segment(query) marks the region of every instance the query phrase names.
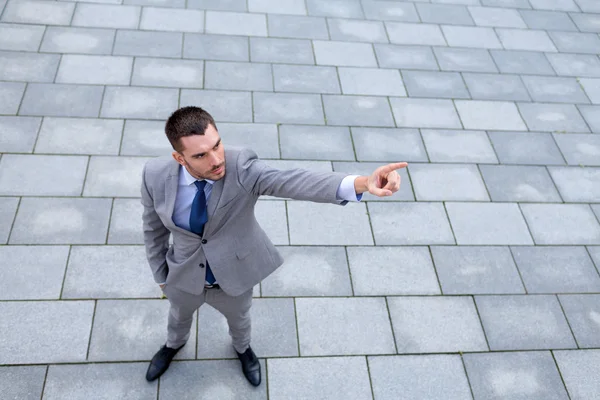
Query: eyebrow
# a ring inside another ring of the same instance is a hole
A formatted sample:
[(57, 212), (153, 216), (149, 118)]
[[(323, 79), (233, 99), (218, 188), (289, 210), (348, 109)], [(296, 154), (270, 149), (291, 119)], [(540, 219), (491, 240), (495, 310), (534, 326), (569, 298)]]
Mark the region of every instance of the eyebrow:
[[(192, 157), (199, 157), (204, 155), (207, 153), (196, 153), (198, 154), (193, 154)], [(213, 148), (220, 144), (221, 142), (221, 138), (219, 138), (219, 139), (213, 147)]]

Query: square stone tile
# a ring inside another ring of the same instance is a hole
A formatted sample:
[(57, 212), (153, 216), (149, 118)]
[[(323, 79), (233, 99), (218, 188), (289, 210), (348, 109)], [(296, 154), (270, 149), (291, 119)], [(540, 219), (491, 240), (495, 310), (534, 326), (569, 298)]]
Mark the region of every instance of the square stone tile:
[(213, 10), (234, 11), (247, 11), (247, 1), (243, 0), (187, 0), (187, 8), (192, 8)]
[(164, 133), (164, 121), (151, 121), (127, 120), (125, 123), (120, 154), (128, 156), (136, 155), (147, 156), (168, 156), (173, 150)]
[(597, 376), (600, 357), (600, 351), (596, 350), (587, 350), (585, 351), (561, 351), (555, 352), (556, 361), (560, 370), (571, 399), (576, 400), (582, 400), (588, 398), (593, 398), (600, 390), (600, 382), (592, 377)]
[(133, 74), (131, 77), (132, 85), (147, 86), (154, 86), (180, 88), (203, 88), (204, 66), (204, 61), (180, 60), (173, 60), (157, 58), (136, 58), (133, 70)]
[(442, 70), (451, 71), (489, 72), (497, 72), (498, 70), (488, 50), (478, 49), (448, 48), (440, 47), (435, 47), (433, 50)]
[(266, 15), (262, 14), (251, 14), (238, 12), (216, 11), (206, 11), (206, 18), (205, 33), (214, 34), (234, 35), (253, 36), (267, 36), (267, 32)]
[[(94, 301), (71, 301), (67, 302), (49, 301), (27, 301), (25, 302), (0, 302), (0, 312), (11, 324), (0, 324), (0, 343), (4, 350), (0, 355), (0, 364), (38, 364), (68, 362), (85, 362), (94, 310)], [(57, 323), (57, 321), (69, 321), (69, 323)]]
[(480, 173), (476, 165), (436, 164), (410, 164), (409, 170), (417, 201), (489, 201), (489, 197)]
[(503, 100), (530, 101), (529, 95), (519, 76), (510, 75), (463, 73), (462, 75), (469, 90), (470, 94), (473, 99), (490, 100)]
[(440, 288), (430, 254), (426, 247), (349, 247), (347, 251), (355, 296), (399, 295), (430, 295), (441, 294)]
[(550, 57), (558, 56), (558, 54), (543, 54), (538, 52), (517, 50), (516, 51), (508, 50), (491, 50), (490, 52), (500, 72), (510, 74), (524, 74), (547, 75), (556, 75), (551, 64), (547, 61), (553, 59)]
[(363, 18), (363, 14), (360, 2), (357, 0), (331, 0), (327, 2), (323, 2), (318, 0), (307, 0), (306, 3), (309, 15), (346, 18)]
[(29, 83), (20, 109), (20, 115), (51, 116), (78, 117), (97, 117), (100, 109), (104, 88), (100, 86), (68, 85), (56, 84), (33, 84)]
[(249, 43), (247, 38), (243, 37), (220, 35), (211, 35), (187, 33), (184, 34), (183, 57), (187, 58), (207, 60), (232, 61), (249, 61)]
[(141, 7), (137, 6), (121, 5), (95, 4), (84, 4), (78, 4), (71, 24), (74, 26), (112, 28), (121, 29), (137, 29), (140, 18)]
[(373, 356), (368, 358), (369, 368), (374, 394), (377, 399), (388, 400), (397, 399), (398, 393), (402, 393), (404, 397), (413, 399), (426, 398), (432, 400), (459, 400), (471, 397), (469, 385), (461, 359), (458, 355), (420, 355), (418, 356)]
[(115, 199), (113, 205), (109, 233), (107, 243), (112, 244), (144, 244), (143, 232), (139, 225), (142, 218), (143, 207), (138, 199)]
[(488, 350), (483, 330), (472, 298), (467, 296), (453, 297), (434, 297), (394, 297), (388, 298), (389, 309), (393, 325), (399, 354), (414, 353), (459, 352), (484, 351)]
[(495, 49), (503, 48), (495, 32), (492, 28), (455, 26), (445, 25), (441, 27), (449, 46), (456, 47)]
[(346, 254), (343, 247), (317, 247), (286, 246), (278, 248), (285, 260), (283, 265), (261, 283), (262, 295), (267, 297), (274, 296), (352, 296), (352, 291)]
[(19, 198), (15, 197), (2, 197), (0, 200), (0, 244), (6, 244), (9, 236), (16, 213), (19, 201)]
[[(0, 367), (0, 384), (3, 389), (3, 396), (10, 399), (41, 398), (46, 374), (47, 366), (16, 366)], [(1, 2), (0, 3), (0, 10), (2, 9)]]
[[(88, 358), (91, 361), (120, 361), (149, 360), (165, 341), (167, 333), (166, 329), (169, 304), (168, 300), (99, 300), (97, 302)], [(196, 336), (195, 314), (188, 343), (176, 354), (175, 359), (195, 359)], [(152, 280), (150, 275), (147, 280)]]
[(373, 44), (335, 41), (328, 41), (314, 40), (313, 45), (317, 64), (323, 65), (344, 66), (369, 67), (377, 67), (377, 63), (372, 45)]
[(41, 118), (33, 117), (0, 116), (0, 152), (32, 152), (38, 133), (39, 128), (41, 124)]
[(143, 7), (139, 29), (144, 30), (169, 31), (182, 32), (203, 32), (204, 28), (204, 11), (192, 9), (174, 9), (150, 7)]
[[(397, 162), (397, 160), (410, 161), (429, 161), (425, 150), (421, 136), (418, 130), (414, 129), (371, 128), (361, 128), (353, 127), (351, 130), (353, 142), (355, 146), (356, 156), (359, 161), (378, 161)], [(381, 143), (386, 143), (386, 146), (380, 146)]]
[[(390, 101), (397, 126), (401, 127), (424, 128), (440, 128), (461, 129), (462, 127), (458, 114), (452, 101), (441, 99), (391, 98)], [(431, 115), (436, 115), (435, 119), (431, 118)]]
[(600, 295), (596, 294), (574, 294), (572, 295), (560, 295), (559, 299), (579, 347), (582, 348), (597, 348), (600, 341), (600, 327), (597, 322), (598, 317), (600, 314)]
[(487, 203), (447, 203), (446, 207), (458, 245), (528, 245), (533, 244), (528, 228), (517, 204)]
[[(491, 132), (488, 134), (501, 163), (506, 164), (526, 164), (549, 165), (559, 165), (565, 163), (560, 151), (557, 146), (550, 133), (522, 132)], [(536, 152), (531, 152), (532, 147), (536, 149)]]
[(182, 46), (183, 34), (174, 32), (161, 32), (139, 31), (117, 30), (113, 54), (118, 55), (143, 56), (152, 57), (164, 57), (179, 58), (182, 54)]
[(564, 12), (552, 11), (525, 10), (520, 13), (530, 29), (535, 29), (552, 31), (550, 30), (567, 31), (577, 31), (577, 28), (568, 14)]
[[(553, 54), (545, 54), (557, 74), (563, 76), (588, 77), (600, 77), (600, 61), (597, 56), (589, 54), (567, 54), (563, 53), (557, 54), (551, 53)], [(580, 80), (587, 92), (585, 84)]]
[[(396, 171), (400, 174), (401, 183), (400, 190), (391, 196), (378, 197), (367, 192), (363, 193), (362, 201), (381, 201), (385, 202), (408, 201), (414, 201), (415, 199), (409, 175), (406, 168), (401, 169)], [(366, 176), (370, 175), (383, 164), (379, 163), (371, 162), (333, 162), (334, 171), (355, 175), (361, 175)]]
[(259, 38), (250, 38), (250, 58), (252, 62), (278, 63), (299, 64), (315, 64), (312, 46), (310, 40), (298, 39)]
[(517, 10), (513, 10), (505, 8), (481, 7), (475, 6), (468, 7), (468, 9), (476, 25), (481, 26), (515, 28), (520, 28), (525, 29), (527, 26), (521, 15)]
[(331, 37), (332, 40), (341, 41), (350, 41), (376, 43), (389, 43), (386, 31), (382, 22), (378, 21), (368, 21), (337, 19), (328, 19), (328, 25)]
[(578, 7), (573, 0), (529, 0), (534, 9), (546, 10), (567, 11), (578, 11)]
[(427, 23), (442, 24), (465, 25), (474, 25), (473, 19), (469, 13), (467, 7), (460, 5), (432, 4), (425, 3), (421, 4), (415, 4), (422, 22)]
[(349, 128), (343, 127), (315, 127), (300, 125), (281, 125), (279, 131), (279, 136), (282, 158), (299, 159), (324, 160), (355, 160), (354, 150)]
[(10, 22), (32, 24), (55, 25), (69, 25), (75, 8), (75, 3), (38, 1), (26, 0), (8, 1), (2, 17), (2, 22)]
[(455, 98), (471, 98), (466, 88), (463, 80), (460, 74), (455, 72), (440, 72), (418, 71), (402, 71), (402, 77), (406, 83), (407, 91), (411, 97)]
[[(238, 147), (246, 147), (250, 148), (256, 152), (260, 158), (280, 158), (280, 154), (278, 138), (278, 129), (276, 124), (261, 124), (255, 123), (251, 124), (231, 123), (220, 123), (218, 126), (219, 133), (222, 139), (227, 146), (232, 145)], [(161, 131), (163, 138), (165, 135)]]
[(421, 132), (427, 152), (432, 162), (456, 162), (479, 163), (497, 163), (498, 161), (489, 139), (485, 132), (481, 131), (463, 131), (441, 130), (422, 130)]
[(27, 155), (5, 154), (0, 161), (0, 194), (5, 195), (48, 196), (79, 196), (84, 182), (88, 161), (88, 157), (68, 156)]
[(569, 164), (574, 165), (583, 165), (600, 166), (600, 136), (595, 134), (554, 134), (554, 137), (557, 143)]
[(10, 239), (10, 244), (105, 244), (112, 199), (54, 198), (22, 198)]
[(248, 9), (250, 12), (282, 14), (305, 15), (307, 14), (304, 0), (285, 0), (281, 1), (267, 0), (249, 0), (248, 5)]
[(290, 15), (284, 15), (270, 14), (267, 21), (268, 25), (268, 31), (271, 36), (289, 38), (312, 39), (317, 39), (328, 40), (329, 36), (326, 19), (321, 17), (310, 17)]
[(177, 105), (179, 98), (179, 91), (175, 89), (152, 88), (136, 87), (107, 87), (104, 94), (101, 113), (101, 117), (114, 118), (166, 119), (171, 113), (177, 109)]
[(90, 84), (109, 85), (128, 85), (130, 80), (133, 61), (133, 57), (119, 57), (95, 55), (63, 55), (55, 82), (60, 83)]
[(455, 242), (444, 207), (442, 203), (428, 203), (424, 202), (412, 203), (370, 202), (368, 207), (374, 234), (376, 245), (420, 245), (455, 244)]
[(379, 1), (363, 1), (362, 5), (366, 18), (370, 20), (379, 20), (419, 22), (420, 21), (419, 16), (412, 2)]
[(338, 71), (342, 88), (344, 94), (370, 95), (381, 96), (406, 96), (406, 91), (403, 84), (402, 78), (398, 70), (387, 69), (353, 68), (347, 68), (339, 67)]
[(9, 82), (0, 82), (0, 114), (17, 114), (18, 109), (20, 105), (25, 89), (25, 83)]
[(385, 68), (417, 69), (422, 70), (439, 70), (438, 64), (431, 48), (424, 46), (404, 46), (388, 44), (373, 44), (380, 67)]
[(582, 132), (589, 132), (588, 126), (575, 106), (570, 104), (551, 104), (529, 103), (518, 103), (519, 110), (522, 117), (531, 131), (546, 131), (555, 132), (559, 131)]
[(594, 216), (588, 205), (580, 204), (522, 204), (521, 208), (526, 219), (535, 241), (539, 245), (549, 244), (554, 245), (600, 244), (600, 225)]
[(563, 385), (551, 353), (547, 352), (511, 352), (509, 353), (468, 354), (463, 356), (465, 366), (474, 395), (476, 399), (526, 398), (533, 400), (565, 400), (569, 398)]
[(567, 202), (600, 202), (600, 168), (561, 167), (550, 167), (549, 171), (563, 198)]
[(252, 91), (273, 91), (273, 79), (270, 66), (266, 64), (224, 62), (206, 61), (204, 82), (207, 89), (243, 90)]
[(476, 296), (475, 300), (491, 351), (514, 350), (527, 350), (575, 348), (576, 345), (566, 320), (556, 297), (552, 295), (522, 295), (518, 296)]
[(320, 96), (311, 94), (266, 93), (257, 92), (253, 94), (254, 106), (254, 122), (288, 123), (313, 124), (323, 124), (324, 120), (324, 115)]
[(386, 127), (394, 127), (394, 121), (388, 100), (381, 97), (353, 96), (346, 96), (324, 95), (323, 100), (327, 125), (342, 125)]
[(12, 24), (4, 24), (0, 24), (0, 49), (4, 50), (27, 51), (37, 51), (44, 34), (44, 26)]
[(547, 32), (539, 30), (530, 30), (503, 28), (497, 28), (496, 33), (502, 43), (502, 46), (507, 50), (521, 50), (541, 52), (556, 52), (557, 50)]
[(594, 78), (581, 78), (577, 80), (578, 82), (584, 90), (591, 102), (595, 104), (600, 104), (600, 79)]
[(337, 205), (302, 202), (288, 202), (288, 210), (290, 241), (291, 245), (373, 245), (373, 239), (369, 223), (369, 219), (365, 204), (349, 203), (343, 207)]
[(147, 363), (107, 363), (105, 364), (52, 365), (49, 369), (44, 388), (44, 397), (48, 399), (82, 398), (102, 400), (108, 400), (116, 396), (122, 398), (137, 399), (152, 398), (157, 396), (157, 381), (150, 384), (143, 384), (141, 377), (145, 375)]
[(595, 54), (600, 53), (600, 39), (596, 33), (562, 32), (552, 31), (549, 34), (560, 52), (571, 53)]
[(410, 23), (402, 22), (386, 22), (385, 24), (391, 43), (397, 44), (410, 45), (435, 46), (446, 46), (447, 44), (439, 25), (433, 24)]
[(600, 20), (598, 16), (593, 14), (575, 13), (571, 13), (570, 15), (572, 19), (578, 27), (580, 31), (585, 32), (591, 32), (600, 33)]
[(60, 296), (67, 259), (69, 255), (69, 246), (0, 246), (0, 256), (4, 262), (0, 273), (0, 278), (5, 285), (4, 289), (0, 295), (0, 300), (25, 300), (48, 299), (58, 299)]
[(123, 120), (117, 120), (89, 119), (79, 118), (58, 118), (46, 117), (43, 122), (36, 145), (35, 152), (40, 153), (79, 154), (110, 154), (117, 155), (120, 147), (123, 127)]
[(395, 348), (391, 325), (385, 299), (380, 297), (367, 297), (363, 298), (296, 298), (296, 310), (298, 325), (298, 332), (300, 343), (300, 352), (302, 356), (333, 355), (384, 354), (395, 353)]
[(459, 114), (465, 129), (505, 130), (528, 130), (521, 117), (515, 104), (511, 102), (475, 101), (464, 101), (460, 100), (455, 102)]
[(275, 91), (288, 92), (337, 94), (341, 93), (339, 80), (335, 67), (311, 66), (285, 65), (272, 64), (273, 71), (274, 87)]
[(482, 4), (487, 6), (504, 7), (508, 8), (527, 9), (531, 9), (531, 5), (529, 4), (528, 0), (481, 0)]
[(465, 294), (520, 294), (525, 292), (522, 282), (510, 251), (507, 247), (486, 246), (436, 246), (431, 248), (433, 258), (443, 293), (448, 295)]
[(596, 13), (600, 12), (600, 4), (599, 4), (594, 0), (576, 0), (576, 2), (579, 7), (583, 12)]
[(588, 125), (592, 132), (596, 133), (600, 133), (600, 119), (599, 115), (600, 107), (593, 105), (579, 105), (577, 107)]
[[(303, 357), (299, 358), (268, 359), (269, 375), (269, 399), (280, 400), (295, 398), (321, 400), (342, 400), (350, 398), (358, 400), (372, 399), (372, 395), (367, 364), (364, 357), (322, 357), (314, 358)], [(341, 375), (339, 371), (345, 371)], [(305, 384), (311, 382), (310, 386)]]
[(84, 196), (118, 197), (139, 197), (139, 185), (143, 167), (149, 159), (141, 157), (111, 157), (95, 156), (91, 158), (87, 174), (85, 187), (83, 193)]
[(258, 201), (254, 211), (256, 218), (260, 225), (275, 245), (289, 245), (289, 240), (288, 227), (287, 222), (286, 205), (284, 201)]
[(60, 58), (60, 56), (55, 54), (42, 54), (18, 52), (0, 51), (0, 79), (4, 81), (46, 82), (52, 82), (56, 74)]
[(574, 78), (565, 78), (533, 76), (522, 76), (523, 81), (534, 101), (539, 102), (554, 103), (552, 102), (563, 103), (589, 103), (590, 101), (583, 91), (578, 81)]
[[(190, 90), (182, 89), (179, 106), (182, 107), (190, 105), (199, 106), (207, 110), (217, 122), (253, 122), (252, 111), (252, 98), (251, 93), (247, 92), (222, 91), (204, 90)], [(176, 110), (175, 106), (170, 112)]]
[(562, 201), (546, 168), (539, 166), (519, 166), (497, 165), (480, 165), (480, 169), (493, 202), (561, 202)]
[(100, 54), (108, 55), (112, 53), (112, 48), (116, 33), (114, 29), (81, 28), (73, 27), (47, 27), (41, 46), (40, 50), (44, 52), (59, 53), (77, 53)]

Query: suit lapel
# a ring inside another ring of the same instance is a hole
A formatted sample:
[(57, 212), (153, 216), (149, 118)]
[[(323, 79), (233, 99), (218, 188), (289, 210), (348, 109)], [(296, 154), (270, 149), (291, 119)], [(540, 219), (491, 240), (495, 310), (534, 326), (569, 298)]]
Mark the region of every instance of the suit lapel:
[(180, 164), (174, 161), (170, 167), (169, 173), (165, 182), (165, 195), (166, 211), (169, 218), (172, 223), (173, 229), (177, 230), (183, 233), (197, 237), (197, 235), (192, 232), (188, 231), (177, 226), (173, 221), (173, 217), (174, 209), (178, 187), (179, 181)]

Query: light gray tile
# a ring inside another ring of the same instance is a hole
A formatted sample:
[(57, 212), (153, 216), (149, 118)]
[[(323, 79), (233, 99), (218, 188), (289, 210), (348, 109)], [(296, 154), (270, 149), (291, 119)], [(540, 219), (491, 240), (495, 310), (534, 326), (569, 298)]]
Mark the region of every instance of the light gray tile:
[(112, 48), (115, 37), (115, 30), (111, 29), (81, 28), (69, 27), (48, 27), (45, 34), (40, 50), (44, 52), (59, 53), (76, 53), (105, 54), (107, 55), (112, 53)]
[[(41, 398), (45, 380), (47, 366), (9, 366), (0, 368), (0, 384), (3, 388), (2, 394), (8, 399), (25, 399), (29, 398), (33, 399)], [(2, 8), (2, 2), (0, 2), (0, 11)]]
[(528, 101), (531, 99), (519, 76), (496, 74), (484, 74), (464, 73), (463, 77), (473, 99), (492, 100), (505, 100)]
[(467, 25), (475, 25), (468, 10), (464, 5), (434, 4), (423, 3), (416, 5), (421, 21), (425, 23), (444, 24)]
[(165, 156), (170, 154), (173, 150), (169, 142), (166, 137), (164, 130), (164, 122), (160, 121), (150, 121), (128, 120), (125, 123), (120, 155), (131, 156), (135, 155), (148, 156)]
[(348, 20), (344, 19), (328, 19), (329, 32), (332, 40), (343, 41), (345, 40), (350, 41), (376, 43), (388, 43), (388, 38), (383, 23), (378, 21)]
[(60, 56), (53, 54), (42, 54), (18, 52), (14, 52), (0, 51), (0, 80), (9, 81), (44, 82), (53, 82), (58, 67)]
[(288, 245), (289, 243), (288, 227), (287, 222), (286, 205), (284, 201), (258, 201), (255, 207), (254, 213), (258, 222), (262, 228), (267, 234), (273, 243), (277, 245)]
[[(452, 128), (461, 129), (462, 125), (459, 119), (458, 114), (451, 100), (436, 99), (396, 98), (391, 98), (390, 101), (397, 126), (402, 127), (425, 128)], [(436, 115), (435, 119), (430, 118), (432, 114)]]
[(577, 107), (592, 132), (596, 133), (600, 133), (600, 107), (595, 105), (579, 105)]
[(272, 14), (268, 16), (268, 31), (271, 36), (280, 37), (306, 39), (318, 39), (329, 40), (329, 35), (325, 18), (319, 17), (310, 17)]
[[(66, 362), (86, 362), (86, 354), (94, 310), (94, 301), (80, 301), (66, 302), (48, 301), (36, 302), (28, 301), (26, 302), (0, 302), (0, 312), (11, 324), (0, 324), (0, 342), (4, 350), (0, 355), (0, 364), (34, 364)], [(57, 321), (69, 321), (69, 323), (57, 323)]]
[(313, 50), (310, 40), (300, 39), (257, 38), (250, 38), (250, 57), (252, 62), (278, 63), (301, 64), (315, 64)]
[(55, 118), (49, 117), (44, 119), (36, 145), (35, 152), (40, 153), (81, 154), (107, 154), (118, 155), (121, 139), (121, 135), (123, 128), (123, 121), (119, 120), (86, 119), (78, 118)]
[(218, 122), (222, 121), (227, 122), (253, 122), (252, 111), (252, 102), (251, 93), (247, 92), (200, 90), (191, 90), (181, 89), (180, 107), (191, 105), (199, 106), (207, 110), (213, 117)]
[(571, 18), (575, 23), (581, 32), (591, 32), (600, 33), (600, 17), (594, 14), (574, 13), (569, 14)]
[(267, 13), (300, 15), (306, 15), (307, 12), (304, 0), (248, 0), (248, 9), (250, 12)]
[(561, 199), (545, 167), (531, 166), (484, 165), (480, 165), (480, 169), (492, 199), (492, 201), (503, 202), (507, 201), (516, 202), (561, 202)]
[(497, 28), (496, 32), (505, 49), (510, 50), (522, 50), (548, 52), (557, 52), (556, 48), (548, 35), (545, 31), (515, 29), (503, 28)]
[(365, 15), (368, 20), (383, 20), (396, 21), (419, 22), (420, 20), (414, 5), (410, 2), (380, 1), (363, 0), (362, 5)]
[(526, 25), (518, 11), (504, 8), (481, 7), (473, 6), (468, 8), (469, 12), (478, 26), (502, 27), (511, 28), (527, 28)]
[(489, 203), (447, 203), (446, 207), (458, 245), (529, 245), (533, 243), (526, 224), (517, 204)]
[(410, 164), (409, 170), (417, 201), (489, 201), (489, 197), (479, 171), (475, 165), (431, 164)]
[(242, 124), (224, 123), (217, 125), (220, 135), (226, 146), (232, 145), (240, 147), (248, 147), (255, 151), (260, 158), (280, 158), (280, 152), (278, 138), (278, 129), (276, 124), (260, 124), (256, 123), (250, 124)]
[(588, 78), (580, 78), (582, 79), (577, 79), (578, 83), (582, 86), (591, 102), (595, 104), (600, 104), (600, 79)]
[(182, 54), (182, 48), (183, 34), (174, 32), (158, 32), (142, 31), (118, 30), (116, 36), (113, 54), (118, 55), (143, 56), (152, 57), (164, 57), (179, 58)]
[(484, 163), (498, 163), (495, 153), (485, 132), (479, 131), (428, 130), (422, 130), (421, 132), (427, 152), (432, 162), (461, 162)]
[[(186, 0), (123, 0), (111, 0), (120, 2), (123, 1), (123, 4), (131, 4), (149, 6), (167, 7), (180, 8), (185, 8), (186, 4)], [(93, 1), (97, 0), (90, 0)], [(100, 0), (103, 1), (105, 0)]]
[[(527, 164), (550, 165), (565, 164), (564, 160), (559, 150), (550, 133), (520, 132), (490, 132), (489, 136), (501, 163), (506, 164)], [(538, 150), (535, 152), (530, 152), (534, 148)]]
[(550, 11), (527, 10), (523, 10), (519, 12), (530, 29), (546, 30), (573, 31), (577, 31), (577, 28), (568, 14), (564, 12)]
[(348, 94), (386, 96), (406, 96), (406, 91), (404, 87), (400, 73), (396, 70), (361, 68), (338, 68), (343, 93)]
[(56, 77), (55, 82), (60, 83), (89, 84), (112, 85), (128, 85), (130, 80), (133, 61), (133, 57), (120, 57), (96, 55), (63, 55), (59, 69)]
[(212, 10), (233, 11), (247, 11), (247, 0), (187, 0), (187, 8), (192, 8)]
[(439, 26), (434, 24), (429, 24), (397, 22), (385, 22), (388, 34), (391, 43), (409, 45), (438, 46), (446, 46), (446, 40)]
[[(255, 350), (258, 357), (275, 357), (298, 356), (298, 340), (295, 316), (295, 309), (294, 300), (290, 298), (283, 299), (254, 299), (251, 311), (253, 323), (253, 333), (252, 348)], [(232, 347), (229, 342), (229, 347)]]
[[(429, 161), (424, 147), (423, 142), (418, 130), (414, 129), (369, 128), (352, 128), (352, 136), (358, 161), (378, 161), (397, 162), (398, 160), (409, 161)], [(385, 142), (385, 146), (380, 145)]]
[(489, 101), (464, 101), (458, 100), (455, 104), (465, 129), (505, 130), (525, 131), (527, 128), (520, 115), (515, 104), (511, 102)]
[(349, 129), (345, 127), (324, 127), (281, 125), (279, 135), (282, 158), (298, 159), (327, 160), (355, 160), (354, 150), (350, 134)]
[(488, 51), (479, 49), (444, 48), (440, 47), (435, 47), (434, 52), (442, 70), (453, 71), (489, 72), (497, 72), (497, 69)]
[(139, 224), (142, 219), (142, 206), (139, 200), (135, 199), (115, 199), (113, 204), (110, 227), (107, 244), (144, 244), (143, 233)]
[(148, 7), (144, 7), (142, 12), (139, 29), (144, 30), (169, 31), (180, 32), (204, 32), (204, 11), (192, 9), (175, 9)]
[(593, 398), (600, 390), (600, 383), (595, 379), (589, 377), (597, 376), (600, 357), (600, 351), (596, 350), (588, 350), (584, 351), (561, 351), (555, 352), (556, 361), (567, 389), (570, 394), (572, 400), (582, 400), (588, 398)]
[(573, 0), (530, 0), (531, 5), (535, 9), (545, 10), (568, 11), (579, 11), (579, 10), (576, 4)]
[(141, 7), (137, 6), (119, 5), (93, 4), (84, 4), (78, 4), (71, 24), (74, 26), (110, 28), (123, 29), (136, 29), (140, 19)]
[(531, 131), (546, 131), (555, 132), (559, 131), (582, 132), (589, 132), (588, 126), (574, 105), (566, 104), (551, 104), (529, 103), (518, 103), (519, 110), (522, 117)]
[[(480, 0), (431, 0), (432, 3), (447, 4), (470, 5), (480, 5)], [(420, 2), (424, 0), (415, 0)]]
[(171, 113), (177, 109), (179, 94), (177, 89), (148, 88), (136, 87), (107, 87), (105, 91), (102, 107), (101, 116), (109, 118), (136, 118), (159, 119), (166, 119)]
[[(555, 139), (566, 159), (568, 164), (572, 165), (589, 166), (600, 166), (600, 136), (595, 134), (554, 134)], [(581, 184), (581, 182), (577, 182), (577, 184)]]
[(431, 48), (423, 46), (403, 46), (387, 44), (373, 44), (380, 67), (385, 68), (417, 69), (422, 70), (439, 70), (438, 64)]
[(442, 29), (449, 46), (473, 48), (498, 49), (502, 47), (495, 32), (492, 28), (473, 27), (453, 26), (442, 26)]
[(39, 128), (41, 124), (41, 118), (33, 117), (0, 116), (0, 152), (32, 152), (38, 133)]
[(17, 209), (19, 198), (15, 197), (2, 197), (0, 200), (0, 244), (6, 244), (10, 233)]
[(86, 184), (83, 192), (83, 196), (121, 197), (139, 197), (139, 185), (144, 164), (148, 161), (148, 158), (140, 157), (122, 157), (94, 156), (91, 157), (86, 179)]
[(600, 39), (597, 34), (593, 33), (563, 32), (548, 32), (560, 52), (571, 53), (580, 53), (595, 54), (600, 53)]
[(20, 105), (25, 89), (25, 83), (9, 82), (0, 82), (0, 114), (17, 114), (18, 109)]
[(325, 2), (318, 0), (306, 0), (309, 15), (346, 18), (363, 18), (363, 14), (360, 2), (359, 0), (332, 0)]
[(597, 322), (598, 315), (600, 314), (600, 295), (596, 294), (580, 294), (578, 295), (560, 295), (559, 299), (574, 335), (580, 348), (597, 348), (600, 341), (600, 327)]
[[(490, 52), (499, 68), (500, 72), (510, 74), (526, 74), (549, 75), (555, 75), (554, 71), (544, 54), (536, 52), (521, 51), (491, 50)], [(549, 58), (557, 56), (556, 54), (545, 54)]]
[(32, 24), (55, 25), (68, 25), (75, 9), (75, 3), (65, 2), (34, 1), (30, 0), (21, 0), (17, 1), (11, 0), (7, 4), (2, 17), (3, 22), (27, 23)]
[(600, 225), (588, 205), (580, 204), (522, 204), (521, 208), (537, 245), (566, 245), (589, 244), (600, 244)]
[(381, 354), (395, 353), (395, 349), (391, 326), (385, 299), (374, 297), (365, 298), (296, 298), (296, 308), (301, 356), (330, 355)]
[(417, 71), (403, 71), (402, 76), (407, 88), (408, 92), (411, 97), (455, 98), (471, 98), (467, 90), (460, 74), (455, 72), (439, 72)]
[(600, 203), (600, 168), (559, 167), (550, 167), (549, 172), (563, 198), (567, 202), (596, 202)]
[(579, 83), (575, 78), (544, 77), (536, 76), (522, 76), (523, 81), (534, 101), (539, 102), (554, 103), (552, 102), (563, 103), (589, 103), (589, 100), (583, 91)]
[(206, 18), (205, 33), (214, 34), (234, 35), (255, 36), (267, 36), (267, 29), (266, 16), (263, 14), (252, 14), (235, 12), (219, 11), (206, 11)]
[(37, 51), (44, 34), (44, 26), (13, 24), (2, 23), (0, 26), (0, 49), (4, 50)]
[(581, 11), (591, 13), (599, 13), (600, 11), (600, 4), (598, 3), (594, 0), (576, 0), (577, 5), (578, 5), (581, 10)]
[(368, 207), (376, 245), (420, 245), (455, 244), (454, 239), (443, 204), (422, 202), (416, 203), (396, 203), (370, 202)]
[(313, 45), (317, 64), (324, 65), (345, 66), (368, 67), (377, 67), (377, 63), (375, 57), (373, 48), (371, 44), (362, 43), (331, 41), (326, 41), (314, 40)]
[(205, 87), (208, 89), (214, 89), (258, 91), (273, 91), (273, 80), (270, 66), (266, 64), (224, 62), (208, 61), (205, 67)]
[(529, 4), (528, 0), (481, 0), (482, 5), (489, 6), (501, 7), (512, 8), (527, 9), (531, 9), (531, 5)]
[(573, 348), (577, 346), (574, 340), (556, 297), (552, 295), (522, 296), (479, 296), (475, 298), (477, 306), (486, 335), (491, 350), (527, 350)]
[(132, 85), (147, 86), (155, 86), (181, 88), (202, 88), (203, 82), (204, 63), (202, 61), (182, 60), (173, 60), (158, 58), (136, 58), (131, 79)]
[(278, 65), (273, 65), (274, 87), (275, 91), (289, 92), (316, 93), (337, 94), (341, 93), (340, 85), (335, 67), (309, 66), (287, 65)]
[[(378, 197), (367, 192), (363, 193), (362, 201), (382, 201), (386, 202), (407, 201), (414, 201), (414, 196), (409, 175), (406, 168), (403, 168), (396, 171), (400, 174), (401, 184), (399, 191), (390, 196)], [(369, 176), (378, 168), (382, 165), (381, 163), (358, 162), (333, 162), (334, 171), (357, 175)]]
[(394, 127), (394, 122), (389, 103), (386, 98), (378, 97), (354, 96), (345, 96), (323, 95), (323, 102), (325, 109), (326, 119), (327, 125), (342, 125), (365, 126)]
[(484, 334), (477, 313), (475, 306), (471, 297), (462, 296), (460, 297), (398, 297), (388, 298), (388, 303), (398, 349), (398, 353), (422, 353), (484, 351), (488, 350)]
[(185, 33), (184, 38), (183, 57), (187, 58), (209, 60), (232, 61), (249, 61), (249, 46), (248, 39), (244, 37), (240, 37), (221, 35), (213, 35), (195, 34)]
[(288, 123), (315, 124), (321, 124), (324, 122), (323, 111), (320, 96), (310, 94), (264, 93), (256, 92), (253, 97), (254, 103), (254, 122), (261, 122)]
[(580, 54), (559, 54), (545, 54), (554, 69), (558, 75), (566, 76), (585, 77), (600, 77), (600, 61), (596, 55), (586, 54), (588, 55)]
[(100, 109), (104, 88), (100, 86), (49, 84), (29, 84), (26, 90), (25, 95), (20, 110), (21, 115), (57, 116), (70, 117), (97, 117)]

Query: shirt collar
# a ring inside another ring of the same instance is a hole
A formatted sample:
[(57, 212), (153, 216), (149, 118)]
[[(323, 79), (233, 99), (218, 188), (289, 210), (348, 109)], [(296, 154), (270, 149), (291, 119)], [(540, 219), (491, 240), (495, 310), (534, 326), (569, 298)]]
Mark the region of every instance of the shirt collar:
[[(185, 167), (181, 166), (180, 167), (179, 184), (183, 186), (188, 186), (193, 184), (199, 179), (197, 179), (190, 174)], [(212, 184), (210, 185), (214, 184), (214, 181), (206, 179), (204, 179), (207, 183)]]

